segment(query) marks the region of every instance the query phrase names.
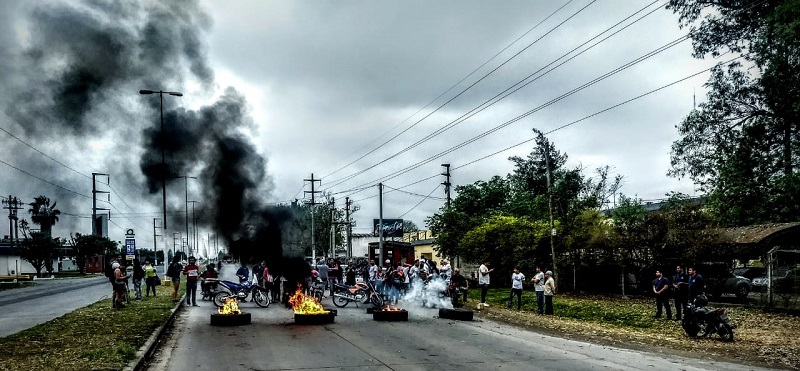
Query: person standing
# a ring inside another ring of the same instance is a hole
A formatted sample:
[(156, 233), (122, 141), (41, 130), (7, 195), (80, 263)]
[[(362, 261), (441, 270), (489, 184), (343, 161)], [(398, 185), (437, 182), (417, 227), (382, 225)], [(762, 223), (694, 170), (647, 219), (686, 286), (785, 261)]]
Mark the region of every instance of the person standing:
[(199, 268), (196, 264), (196, 260), (194, 256), (190, 256), (187, 264), (183, 270), (183, 274), (187, 276), (186, 289), (186, 305), (198, 306), (196, 303), (196, 293), (198, 280), (200, 272), (199, 273)]
[(441, 278), (445, 281), (445, 283), (449, 285), (452, 274), (452, 268), (447, 260), (442, 260), (439, 269), (439, 274)]
[(118, 260), (120, 261), (112, 264), (112, 269), (114, 269), (114, 284), (115, 304), (114, 309), (120, 309), (125, 307), (122, 301), (124, 293), (127, 291), (127, 287), (126, 283), (128, 278), (126, 270), (122, 260)]
[(544, 287), (545, 307), (545, 315), (554, 315), (553, 302), (553, 298), (555, 294), (555, 284), (554, 279), (552, 276), (552, 271), (546, 271), (544, 275), (545, 279)]
[(180, 257), (176, 255), (173, 259), (172, 263), (168, 267), (167, 271), (166, 276), (170, 278), (173, 286), (173, 290), (171, 296), (172, 300), (175, 301), (177, 300), (177, 295), (180, 282), (181, 273), (183, 269), (182, 265), (180, 263)]
[(244, 283), (249, 281), (250, 273), (249, 269), (246, 265), (246, 263), (242, 262), (240, 268), (237, 270), (236, 275), (239, 279), (239, 284)]
[(145, 274), (144, 269), (143, 269), (139, 260), (134, 258), (133, 263), (133, 282), (135, 294), (135, 300), (142, 301), (141, 288), (141, 284)]
[(374, 287), (376, 287), (377, 281), (377, 270), (378, 268), (374, 260), (370, 260), (368, 269), (369, 279), (370, 284)]
[(492, 265), (487, 259), (479, 268), (479, 277), (478, 282), (481, 289), (481, 305), (485, 307), (489, 307), (486, 303), (486, 297), (488, 289), (490, 282), (490, 274), (495, 270), (488, 268)]
[(688, 288), (689, 276), (683, 272), (683, 268), (681, 266), (677, 266), (675, 275), (673, 278), (675, 313), (676, 312), (675, 320), (681, 320), (682, 316), (682, 310), (686, 307), (688, 299)]
[(514, 296), (517, 296), (517, 309), (520, 310), (521, 308), (521, 303), (523, 287), (523, 283), (525, 278), (524, 274), (520, 273), (519, 269), (515, 267), (511, 276), (512, 284), (508, 306), (508, 308), (512, 308), (513, 304)]
[(537, 302), (537, 314), (544, 314), (544, 300), (545, 302), (544, 293), (545, 276), (544, 274), (539, 266), (536, 266), (535, 270), (536, 272), (535, 276), (531, 280), (534, 284), (535, 291)]
[(656, 278), (653, 281), (653, 292), (655, 293), (657, 310), (654, 318), (661, 318), (662, 312), (662, 307), (666, 307), (667, 319), (670, 320), (672, 319), (671, 307), (669, 303), (669, 282), (667, 278), (663, 276), (661, 272), (657, 270), (655, 273)]
[(157, 275), (155, 268), (148, 259), (145, 259), (144, 271), (144, 275), (146, 287), (146, 297), (149, 297), (152, 288), (153, 297), (156, 295), (155, 278)]
[(702, 276), (698, 274), (694, 267), (689, 267), (688, 270), (689, 275), (688, 288), (688, 302), (693, 303), (694, 299), (699, 295), (704, 293), (704, 280)]
[(468, 280), (464, 276), (460, 274), (460, 268), (456, 268), (452, 271), (454, 272), (450, 284), (451, 296), (454, 306), (462, 306), (457, 304), (459, 295), (463, 295), (463, 303), (467, 303), (467, 294), (469, 285)]
[(319, 278), (322, 283), (323, 298), (325, 295), (325, 289), (329, 287), (331, 296), (333, 295), (334, 287), (329, 285), (328, 278), (329, 280), (329, 267), (325, 263), (324, 259), (320, 259), (316, 267), (316, 270), (318, 273)]

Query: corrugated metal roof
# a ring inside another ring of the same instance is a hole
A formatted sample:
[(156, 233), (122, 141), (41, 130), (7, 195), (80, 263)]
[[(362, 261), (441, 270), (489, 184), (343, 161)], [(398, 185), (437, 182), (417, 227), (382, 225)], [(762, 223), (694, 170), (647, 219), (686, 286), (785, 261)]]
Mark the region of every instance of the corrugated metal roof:
[(756, 225), (724, 229), (718, 230), (720, 239), (724, 242), (740, 244), (756, 244), (780, 234), (789, 233), (793, 233), (795, 228), (800, 234), (800, 221), (793, 223), (779, 223)]

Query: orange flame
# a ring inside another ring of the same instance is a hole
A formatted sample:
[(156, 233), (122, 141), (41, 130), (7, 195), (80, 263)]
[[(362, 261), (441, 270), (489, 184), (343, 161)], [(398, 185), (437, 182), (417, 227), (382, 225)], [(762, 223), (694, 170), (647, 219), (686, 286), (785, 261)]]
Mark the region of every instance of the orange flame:
[(392, 307), (391, 305), (387, 305), (382, 308), (382, 311), (390, 311), (394, 312), (397, 311), (401, 311), (404, 309), (397, 307)]
[(326, 314), (330, 311), (325, 310), (322, 306), (314, 297), (310, 297), (303, 294), (301, 288), (298, 288), (296, 292), (289, 298), (289, 303), (291, 304), (295, 314)]
[(227, 315), (242, 314), (238, 306), (238, 301), (232, 297), (227, 297), (224, 304), (221, 308), (218, 308), (218, 313), (220, 314)]

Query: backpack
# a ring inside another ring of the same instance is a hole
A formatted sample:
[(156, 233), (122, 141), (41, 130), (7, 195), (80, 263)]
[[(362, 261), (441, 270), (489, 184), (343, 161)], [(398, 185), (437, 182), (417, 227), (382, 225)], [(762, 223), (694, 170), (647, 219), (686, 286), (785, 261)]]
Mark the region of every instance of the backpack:
[(115, 280), (114, 269), (112, 269), (112, 263), (106, 264), (105, 275), (109, 280), (110, 283), (115, 283)]

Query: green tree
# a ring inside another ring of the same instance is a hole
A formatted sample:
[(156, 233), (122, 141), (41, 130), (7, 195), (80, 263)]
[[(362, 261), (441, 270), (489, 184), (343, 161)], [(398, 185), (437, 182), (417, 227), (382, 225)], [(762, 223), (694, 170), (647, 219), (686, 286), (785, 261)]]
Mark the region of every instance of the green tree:
[(413, 232), (415, 232), (419, 230), (417, 226), (413, 221), (404, 219), (403, 222), (403, 229), (404, 233)]
[(515, 266), (524, 269), (533, 266), (538, 259), (549, 254), (549, 246), (543, 250), (539, 249), (539, 245), (548, 234), (550, 229), (548, 223), (510, 216), (502, 215), (494, 215), (487, 218), (480, 225), (466, 233), (461, 242), (460, 256), (467, 261), (476, 262), (490, 261), (499, 272), (505, 272), (509, 275), (498, 274), (499, 277), (508, 277)]
[(52, 226), (59, 220), (60, 210), (56, 209), (56, 201), (50, 204), (51, 200), (45, 196), (36, 196), (33, 203), (29, 203), (30, 209), (28, 210), (31, 215), (31, 222), (40, 226), (41, 232), (48, 236), (52, 236)]
[(69, 242), (75, 250), (76, 254), (76, 263), (78, 266), (80, 274), (83, 274), (84, 272), (86, 258), (95, 255), (112, 255), (118, 253), (118, 247), (116, 242), (112, 241), (106, 237), (76, 233), (75, 235), (71, 237)]
[(61, 242), (59, 238), (52, 238), (48, 235), (42, 232), (32, 232), (30, 238), (23, 239), (19, 246), (18, 252), (21, 258), (29, 262), (35, 268), (37, 277), (41, 277), (41, 271), (47, 267), (52, 268), (52, 257), (57, 248), (61, 247)]
[(671, 175), (681, 177), (687, 176), (709, 193), (709, 206), (721, 222), (728, 225), (739, 225), (770, 221), (793, 221), (800, 217), (800, 207), (780, 207), (796, 199), (797, 169), (800, 159), (800, 51), (800, 0), (771, 0), (748, 2), (726, 1), (671, 0), (667, 6), (679, 15), (681, 26), (690, 28), (695, 57), (701, 58), (709, 54), (717, 56), (727, 51), (741, 54), (746, 62), (715, 67), (707, 84), (707, 99), (679, 125), (680, 139), (673, 144)]

